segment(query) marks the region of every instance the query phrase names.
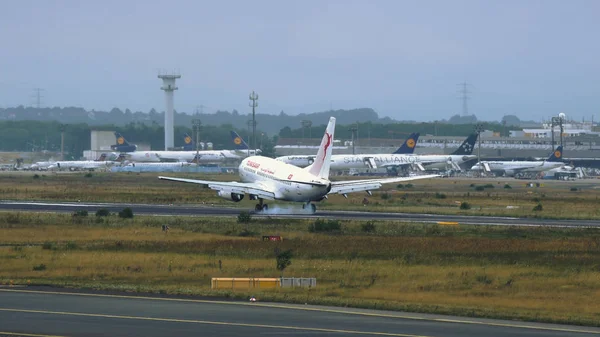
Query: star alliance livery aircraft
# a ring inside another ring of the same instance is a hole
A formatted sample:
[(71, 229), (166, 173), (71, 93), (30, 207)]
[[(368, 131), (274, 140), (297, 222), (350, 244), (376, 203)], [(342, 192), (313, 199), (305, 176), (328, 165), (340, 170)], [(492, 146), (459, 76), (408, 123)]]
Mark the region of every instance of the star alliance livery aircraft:
[(499, 175), (503, 175), (508, 177), (513, 176), (517, 173), (526, 172), (540, 172), (562, 167), (566, 169), (572, 169), (572, 167), (566, 165), (562, 160), (563, 150), (563, 146), (559, 146), (550, 154), (549, 158), (543, 161), (482, 161), (474, 165), (470, 170), (484, 170), (485, 172), (492, 173)]
[(160, 176), (159, 179), (205, 185), (212, 189), (217, 191), (218, 196), (231, 201), (240, 202), (247, 194), (250, 200), (259, 200), (254, 210), (259, 211), (268, 210), (268, 206), (263, 200), (276, 200), (298, 202), (303, 202), (303, 208), (309, 207), (312, 212), (316, 212), (316, 207), (313, 201), (320, 201), (326, 198), (328, 194), (341, 194), (345, 197), (347, 193), (365, 191), (370, 194), (371, 191), (380, 188), (382, 184), (437, 177), (439, 175), (428, 175), (409, 177), (399, 177), (380, 179), (341, 181), (329, 181), (329, 176), (336, 118), (331, 117), (313, 164), (305, 169), (270, 158), (261, 156), (252, 156), (243, 160), (239, 167), (240, 182), (227, 182), (176, 178)]
[[(314, 161), (315, 155), (290, 155), (288, 156), (280, 156), (275, 159), (301, 168), (311, 165)], [(418, 133), (412, 133), (405, 141), (393, 154), (413, 154), (420, 134)], [(334, 155), (331, 159), (335, 161), (335, 158), (342, 155)], [(335, 170), (334, 166), (331, 170)]]

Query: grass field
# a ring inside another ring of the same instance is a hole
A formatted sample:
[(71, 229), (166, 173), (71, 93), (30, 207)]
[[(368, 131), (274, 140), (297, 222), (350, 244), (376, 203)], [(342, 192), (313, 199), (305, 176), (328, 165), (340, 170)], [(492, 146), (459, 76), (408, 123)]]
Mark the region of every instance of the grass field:
[[(589, 219), (600, 219), (600, 209), (598, 205), (600, 194), (600, 181), (595, 180), (565, 181), (534, 181), (534, 187), (526, 187), (527, 181), (511, 179), (486, 179), (436, 178), (386, 186), (371, 197), (364, 193), (349, 194), (348, 199), (335, 194), (327, 200), (318, 203), (318, 209), (341, 210), (353, 210), (447, 214), (488, 215), (531, 217)], [(158, 180), (156, 173), (93, 173), (89, 176), (83, 173), (57, 173), (5, 172), (0, 174), (0, 193), (2, 199), (21, 200), (78, 201), (175, 204), (212, 204), (253, 209), (255, 202), (246, 200), (236, 203), (217, 197), (215, 191), (197, 185), (170, 182)], [(164, 175), (229, 181), (237, 180), (237, 175), (199, 175), (170, 173)], [(459, 209), (462, 202), (470, 204), (470, 209)], [(362, 203), (367, 196), (368, 204)], [(271, 204), (287, 204), (277, 202)]]
[[(592, 325), (600, 325), (600, 235), (598, 229), (579, 229), (425, 225), (388, 222), (370, 222), (346, 221), (330, 223), (331, 227), (341, 229), (330, 232), (309, 232), (312, 220), (264, 219), (243, 223), (227, 218), (149, 217), (136, 216), (133, 220), (115, 217), (75, 217), (63, 214), (0, 213), (1, 244), (0, 249), (0, 282), (47, 284), (126, 290), (226, 296), (243, 298), (252, 295), (264, 300), (363, 307)], [(317, 287), (311, 290), (287, 289), (259, 292), (211, 291), (210, 277), (279, 277), (275, 259), (275, 249), (293, 251), (292, 263), (283, 273), (290, 277), (317, 277)], [(260, 235), (283, 235), (284, 242), (263, 242)], [(160, 230), (165, 223), (172, 229), (167, 234)]]

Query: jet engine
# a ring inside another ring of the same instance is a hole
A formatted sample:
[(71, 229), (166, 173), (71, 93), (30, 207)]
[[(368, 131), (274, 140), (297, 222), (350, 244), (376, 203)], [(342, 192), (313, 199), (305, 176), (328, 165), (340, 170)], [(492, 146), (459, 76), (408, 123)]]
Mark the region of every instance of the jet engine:
[(515, 175), (515, 171), (513, 170), (505, 170), (504, 175), (507, 177), (513, 177)]
[(227, 191), (220, 191), (216, 194), (220, 197), (227, 200), (235, 202), (239, 202), (244, 198), (244, 194), (240, 194)]

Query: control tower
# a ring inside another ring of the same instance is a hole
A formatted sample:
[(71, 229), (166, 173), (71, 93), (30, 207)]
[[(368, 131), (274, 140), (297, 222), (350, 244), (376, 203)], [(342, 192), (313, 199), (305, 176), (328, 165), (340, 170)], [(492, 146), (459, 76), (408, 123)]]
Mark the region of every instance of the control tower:
[(161, 88), (165, 92), (166, 106), (164, 127), (165, 131), (165, 150), (167, 150), (174, 147), (174, 91), (178, 89), (176, 85), (176, 79), (181, 78), (181, 75), (177, 74), (159, 74), (158, 77), (163, 80), (163, 84)]

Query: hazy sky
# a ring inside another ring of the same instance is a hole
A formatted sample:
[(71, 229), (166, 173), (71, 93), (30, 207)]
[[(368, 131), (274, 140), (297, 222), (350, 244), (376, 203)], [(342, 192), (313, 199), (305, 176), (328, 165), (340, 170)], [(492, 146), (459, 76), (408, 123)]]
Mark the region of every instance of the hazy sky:
[(600, 113), (600, 1), (504, 0), (460, 1), (345, 0), (203, 1), (105, 0), (73, 1), (0, 1), (0, 106), (32, 105), (33, 87), (45, 88), (42, 104), (46, 106), (80, 106), (87, 109), (106, 110), (116, 107), (147, 112), (153, 107), (164, 111), (164, 99), (157, 74), (159, 70), (178, 70), (182, 76), (175, 99), (176, 110), (190, 112), (202, 103), (207, 111), (236, 109), (248, 113), (248, 93), (255, 89), (259, 95), (259, 111), (269, 113), (285, 112), (291, 114), (345, 108), (372, 107), (382, 115), (398, 119), (431, 120), (445, 118), (462, 111), (458, 83), (468, 81), (471, 94), (468, 110), (484, 120), (498, 120), (505, 114), (517, 114), (523, 119), (539, 120), (562, 111), (580, 120)]

